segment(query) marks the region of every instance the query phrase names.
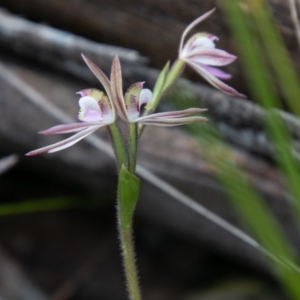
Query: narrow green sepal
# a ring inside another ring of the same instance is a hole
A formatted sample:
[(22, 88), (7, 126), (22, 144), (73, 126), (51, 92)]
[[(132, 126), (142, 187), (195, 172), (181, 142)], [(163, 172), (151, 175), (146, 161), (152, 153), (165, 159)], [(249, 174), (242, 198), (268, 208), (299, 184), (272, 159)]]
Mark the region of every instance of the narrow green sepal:
[(121, 218), (123, 219), (123, 223), (126, 227), (131, 225), (133, 213), (135, 209), (138, 198), (140, 181), (138, 177), (128, 171), (124, 165), (122, 165), (119, 175), (118, 188), (119, 213)]
[(169, 72), (170, 66), (170, 62), (168, 61), (163, 69), (159, 75), (155, 84), (153, 91), (152, 101), (151, 101), (147, 104), (145, 108), (146, 110), (150, 110), (156, 107), (156, 99), (159, 99), (159, 95), (161, 92), (163, 90), (166, 79)]

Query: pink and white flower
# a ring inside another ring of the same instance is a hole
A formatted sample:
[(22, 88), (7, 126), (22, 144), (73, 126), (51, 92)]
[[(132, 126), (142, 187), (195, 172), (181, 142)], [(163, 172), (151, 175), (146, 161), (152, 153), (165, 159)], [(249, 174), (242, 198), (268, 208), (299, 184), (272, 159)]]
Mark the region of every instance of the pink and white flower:
[(212, 14), (215, 9), (213, 9), (195, 20), (186, 28), (182, 35), (179, 48), (179, 58), (184, 61), (213, 86), (228, 94), (239, 97), (245, 98), (246, 96), (240, 93), (233, 88), (224, 83), (220, 79), (230, 79), (231, 75), (215, 67), (228, 65), (236, 59), (236, 56), (230, 54), (225, 51), (216, 48), (215, 41), (219, 41), (217, 37), (211, 34), (205, 33), (198, 33), (194, 35), (184, 44), (185, 37), (194, 27)]
[(41, 132), (39, 133), (47, 135), (50, 134), (60, 134), (78, 132), (72, 136), (59, 142), (30, 152), (25, 155), (30, 156), (40, 154), (46, 152), (50, 153), (60, 151), (73, 145), (100, 128), (106, 126), (115, 122), (116, 116), (115, 109), (107, 96), (102, 91), (94, 89), (86, 89), (77, 93), (81, 95), (79, 102), (80, 109), (78, 118), (82, 123), (77, 123), (55, 126)]

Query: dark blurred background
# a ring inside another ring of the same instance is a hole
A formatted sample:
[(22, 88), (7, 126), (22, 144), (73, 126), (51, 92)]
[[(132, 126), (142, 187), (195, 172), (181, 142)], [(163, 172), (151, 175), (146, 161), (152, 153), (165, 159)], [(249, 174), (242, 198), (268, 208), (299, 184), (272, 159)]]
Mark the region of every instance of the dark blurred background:
[[(13, 167), (4, 165), (0, 181), (0, 300), (83, 299), (123, 300), (126, 295), (115, 220), (115, 199), (116, 179), (114, 162), (110, 157), (85, 141), (59, 153), (28, 158), (23, 155), (30, 150), (58, 141), (61, 137), (38, 136), (38, 131), (62, 122), (63, 116), (50, 105), (54, 105), (75, 119), (78, 112), (76, 91), (98, 84), (81, 61), (80, 52), (86, 53), (108, 74), (113, 54), (118, 53), (122, 62), (125, 86), (138, 80), (146, 80), (146, 84), (151, 88), (158, 73), (167, 61), (176, 59), (180, 37), (185, 27), (194, 19), (219, 3), (214, 1), (170, 0), (113, 1), (51, 0), (0, 0), (0, 155), (5, 163), (8, 155), (15, 154), (17, 159)], [(151, 184), (144, 177), (135, 223), (137, 259), (144, 300), (207, 300), (286, 299), (266, 265), (264, 258), (256, 251), (181, 204)], [(240, 226), (240, 222), (228, 203), (222, 189), (212, 176), (210, 167), (203, 159), (197, 145), (180, 129), (148, 129), (141, 141), (139, 163), (226, 219)], [(219, 101), (228, 105), (242, 105), (237, 112), (248, 106), (247, 100), (237, 104), (231, 99), (202, 85), (202, 80), (189, 71), (185, 74), (194, 84), (196, 90), (201, 86), (204, 103), (210, 100), (213, 117), (224, 130), (225, 138), (246, 171), (267, 199), (272, 199), (273, 209), (283, 221), (288, 234), (294, 239), (294, 230), (288, 219), (290, 212), (280, 204), (282, 183), (265, 147), (254, 147), (234, 135), (254, 132), (253, 137), (262, 133), (260, 121), (251, 126), (237, 118), (233, 121)], [(299, 54), (286, 1), (272, 0), (270, 4), (296, 68), (300, 68)], [(226, 24), (222, 11), (218, 9), (214, 15), (199, 26), (199, 30), (213, 33), (219, 37), (218, 47), (237, 55), (235, 43)], [(234, 77), (229, 83), (243, 93), (248, 93), (241, 66), (237, 62), (226, 68)], [(108, 138), (104, 129), (97, 135), (107, 143)], [(249, 123), (259, 117), (251, 110), (254, 116)]]

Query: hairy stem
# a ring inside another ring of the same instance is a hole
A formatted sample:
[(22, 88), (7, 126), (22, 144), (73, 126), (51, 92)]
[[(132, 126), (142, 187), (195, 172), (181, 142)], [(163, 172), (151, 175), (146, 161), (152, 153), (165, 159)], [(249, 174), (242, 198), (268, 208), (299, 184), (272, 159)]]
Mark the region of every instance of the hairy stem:
[[(122, 218), (119, 217), (119, 231), (121, 243), (122, 252), (123, 260), (128, 291), (130, 300), (140, 300), (141, 298), (138, 282), (138, 278), (137, 273), (135, 262), (135, 257), (132, 230), (132, 226), (125, 227), (123, 223)], [(120, 212), (119, 215), (120, 217)]]
[(137, 272), (135, 263), (134, 244), (133, 242), (132, 225), (133, 214), (135, 209), (138, 197), (139, 191), (139, 180), (136, 176), (126, 169), (123, 164), (119, 175), (118, 188), (118, 221), (120, 238), (122, 253), (123, 262), (124, 266), (128, 292), (130, 300), (141, 300), (140, 290), (139, 289)]

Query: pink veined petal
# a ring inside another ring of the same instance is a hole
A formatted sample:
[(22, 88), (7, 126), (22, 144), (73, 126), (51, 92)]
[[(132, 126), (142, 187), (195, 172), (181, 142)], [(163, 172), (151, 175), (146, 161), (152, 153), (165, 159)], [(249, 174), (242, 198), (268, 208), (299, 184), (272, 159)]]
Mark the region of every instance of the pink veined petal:
[(230, 95), (242, 98), (246, 98), (246, 96), (245, 95), (240, 93), (233, 88), (227, 85), (218, 79), (206, 70), (197, 64), (190, 62), (192, 61), (187, 61), (188, 64), (198, 73), (205, 79), (213, 86), (226, 93)]
[(228, 53), (225, 51), (218, 49), (213, 49), (204, 48), (200, 49), (196, 49), (192, 51), (186, 56), (185, 60), (190, 60), (195, 63), (199, 63), (207, 65), (218, 66), (222, 66), (227, 65), (233, 62), (237, 57)]
[(74, 140), (59, 146), (48, 150), (48, 153), (52, 153), (60, 151), (65, 149), (71, 146), (72, 146), (89, 135), (91, 134), (98, 129), (98, 127), (94, 129), (89, 128), (89, 131), (87, 132), (83, 135), (75, 139)]
[(139, 122), (143, 122), (148, 120), (149, 119), (154, 120), (154, 119), (158, 121), (162, 119), (168, 119), (172, 118), (174, 119), (185, 116), (197, 113), (201, 113), (202, 112), (207, 111), (207, 109), (195, 108), (190, 108), (188, 109), (179, 111), (175, 111), (158, 113), (153, 114), (138, 118), (136, 121)]
[(90, 127), (94, 125), (99, 125), (99, 122), (85, 122), (83, 123), (75, 123), (69, 124), (57, 125), (45, 130), (38, 132), (41, 134), (47, 135), (54, 134), (62, 134), (76, 132), (80, 131), (86, 128)]
[(112, 63), (111, 72), (111, 84), (112, 98), (117, 109), (117, 111), (121, 118), (126, 121), (127, 119), (127, 112), (124, 99), (123, 97), (122, 82), (122, 75), (120, 62), (117, 56), (115, 56)]
[(166, 127), (178, 126), (191, 123), (198, 122), (203, 122), (208, 121), (208, 119), (204, 117), (194, 116), (189, 116), (191, 117), (175, 118), (164, 118), (160, 119), (156, 118), (144, 120), (139, 123), (141, 123), (145, 125), (159, 126)]
[(82, 57), (89, 68), (96, 77), (100, 82), (103, 86), (109, 98), (111, 99), (111, 93), (110, 82), (109, 80), (102, 70), (93, 62), (83, 54), (82, 55), (81, 53)]
[(226, 80), (226, 79), (230, 79), (232, 76), (231, 74), (227, 73), (220, 69), (205, 65), (201, 64), (199, 64), (200, 66), (214, 76), (218, 78)]
[(93, 122), (100, 121), (103, 119), (101, 110), (98, 102), (96, 99), (89, 96), (84, 96), (79, 99), (79, 105), (81, 109), (79, 113), (79, 117), (78, 118), (82, 121), (89, 122)]
[(93, 126), (83, 130), (80, 132), (64, 140), (54, 144), (44, 147), (31, 151), (26, 154), (26, 156), (31, 156), (40, 154), (46, 152), (50, 153), (62, 150), (71, 146), (78, 142), (99, 128), (107, 124), (102, 124), (104, 125)]

